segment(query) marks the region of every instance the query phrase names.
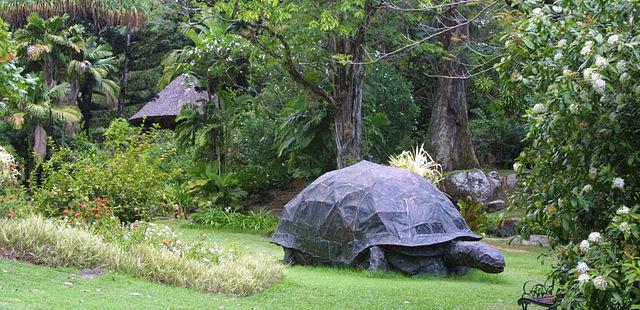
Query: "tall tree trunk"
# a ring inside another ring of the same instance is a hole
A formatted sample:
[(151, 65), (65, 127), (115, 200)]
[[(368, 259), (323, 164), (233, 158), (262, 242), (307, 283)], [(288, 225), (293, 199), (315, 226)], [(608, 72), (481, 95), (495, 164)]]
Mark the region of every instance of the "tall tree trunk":
[(40, 161), (44, 160), (46, 156), (47, 146), (47, 134), (43, 124), (41, 122), (37, 122), (36, 127), (34, 131), (34, 140), (33, 151), (35, 152), (37, 157), (36, 160)]
[(360, 160), (363, 125), (363, 118), (362, 114), (363, 104), (364, 74), (364, 51), (363, 44), (370, 17), (375, 10), (367, 2), (365, 10), (366, 18), (358, 33), (353, 37), (344, 37), (331, 35), (329, 39), (329, 49), (332, 55), (351, 55), (351, 61), (347, 64), (334, 63), (333, 67), (334, 74), (332, 83), (334, 104), (333, 109), (334, 132), (337, 151), (337, 168), (343, 168)]
[(94, 84), (92, 79), (87, 79), (84, 83), (82, 87), (81, 93), (82, 93), (79, 107), (81, 112), (83, 116), (85, 132), (89, 133), (89, 127), (91, 126), (92, 118), (92, 97)]
[(126, 41), (124, 58), (123, 65), (123, 71), (120, 82), (120, 92), (118, 100), (117, 115), (119, 117), (124, 117), (124, 111), (126, 95), (126, 89), (128, 81), (129, 73), (130, 52), (131, 38), (131, 32), (127, 27)]
[[(469, 41), (469, 29), (468, 24), (460, 25), (467, 21), (466, 17), (458, 11), (458, 7), (453, 6), (443, 15), (442, 24), (446, 27), (456, 27), (445, 33), (441, 38), (445, 47), (456, 56), (452, 59), (442, 59), (440, 66), (440, 76), (438, 80), (438, 86), (436, 100), (432, 113), (428, 134), (429, 147), (437, 161), (445, 171), (473, 168), (479, 166), (472, 144), (468, 123), (467, 103), (466, 99), (467, 89), (466, 69), (463, 64), (460, 53), (455, 51)], [(463, 0), (454, 0), (454, 2), (460, 2)]]

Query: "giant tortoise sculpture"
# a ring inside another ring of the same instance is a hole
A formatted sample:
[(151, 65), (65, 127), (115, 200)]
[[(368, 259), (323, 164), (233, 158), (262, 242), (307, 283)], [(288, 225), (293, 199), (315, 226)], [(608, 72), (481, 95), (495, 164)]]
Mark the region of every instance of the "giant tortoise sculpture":
[(424, 178), (405, 170), (363, 161), (349, 167), (324, 174), (307, 187), (286, 205), (277, 228), (272, 238), (272, 242), (284, 247), (284, 264), (351, 266), (376, 270), (395, 271), (410, 275), (435, 275), (442, 276), (466, 272), (470, 266), (491, 273), (501, 273), (504, 269), (505, 263), (501, 252), (479, 241), (481, 237), (471, 231), (460, 213), (444, 194)]

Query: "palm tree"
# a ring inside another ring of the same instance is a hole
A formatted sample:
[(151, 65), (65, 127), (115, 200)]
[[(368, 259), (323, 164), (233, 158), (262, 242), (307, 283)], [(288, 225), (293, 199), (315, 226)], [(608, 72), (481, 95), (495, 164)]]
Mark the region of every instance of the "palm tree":
[(147, 16), (145, 12), (149, 11), (152, 7), (152, 0), (31, 0), (27, 1), (23, 0), (0, 0), (0, 17), (11, 24), (16, 27), (20, 27), (27, 23), (30, 15), (35, 12), (46, 18), (61, 16), (67, 14), (75, 21), (82, 19), (98, 28), (105, 26), (109, 27), (114, 26), (124, 26), (134, 29), (144, 26), (147, 22)]
[(108, 74), (116, 71), (119, 64), (118, 58), (114, 57), (111, 48), (108, 44), (98, 44), (97, 38), (91, 37), (85, 41), (85, 48), (79, 59), (72, 60), (68, 63), (67, 72), (72, 85), (79, 85), (79, 89), (82, 94), (79, 106), (82, 112), (85, 124), (85, 128), (88, 129), (91, 119), (92, 98), (94, 90), (104, 96), (107, 104), (114, 105), (117, 99), (120, 90), (118, 84), (113, 80), (107, 78)]
[(47, 133), (44, 126), (57, 122), (79, 122), (81, 119), (81, 114), (75, 106), (57, 104), (57, 99), (66, 95), (69, 91), (69, 83), (61, 83), (51, 87), (45, 82), (42, 73), (37, 77), (27, 76), (27, 81), (30, 82), (26, 93), (18, 104), (14, 108), (10, 114), (8, 119), (17, 130), (24, 128), (26, 124), (33, 126), (34, 130), (33, 135), (33, 150), (37, 155), (37, 159), (42, 160), (46, 157)]
[(15, 38), (19, 53), (31, 60), (37, 69), (42, 68), (46, 82), (50, 87), (54, 87), (62, 77), (63, 70), (66, 66), (66, 62), (75, 54), (83, 52), (84, 46), (84, 27), (80, 25), (71, 26), (67, 28), (65, 24), (68, 17), (67, 15), (53, 17), (49, 19), (45, 19), (36, 13), (34, 13), (28, 17), (26, 26), (22, 29), (15, 31)]

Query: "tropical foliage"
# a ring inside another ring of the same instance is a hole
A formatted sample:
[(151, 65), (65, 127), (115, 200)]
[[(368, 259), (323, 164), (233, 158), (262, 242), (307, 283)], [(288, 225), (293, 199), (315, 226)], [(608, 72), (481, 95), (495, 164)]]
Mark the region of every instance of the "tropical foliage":
[(566, 1), (553, 5), (523, 2), (522, 7), (528, 15), (504, 38), (508, 54), (499, 68), (505, 80), (526, 95), (532, 107), (528, 112), (530, 128), (527, 138), (529, 145), (513, 167), (523, 175), (521, 197), (528, 207), (528, 216), (546, 229), (559, 253), (552, 276), (559, 283), (565, 296), (564, 305), (569, 308), (621, 309), (638, 307), (638, 235), (634, 225), (638, 217), (636, 205), (640, 199), (638, 169), (640, 165), (640, 107), (638, 103), (640, 64), (639, 38), (634, 30), (639, 18), (637, 2), (621, 1)]

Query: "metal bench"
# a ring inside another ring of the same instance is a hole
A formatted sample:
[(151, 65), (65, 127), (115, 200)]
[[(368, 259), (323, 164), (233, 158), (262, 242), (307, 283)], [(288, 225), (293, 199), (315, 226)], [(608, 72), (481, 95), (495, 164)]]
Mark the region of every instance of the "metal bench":
[(557, 309), (559, 305), (561, 300), (561, 296), (554, 294), (554, 283), (547, 285), (547, 283), (540, 283), (535, 281), (529, 280), (524, 283), (523, 288), (523, 293), (521, 297), (517, 302), (521, 306), (523, 310), (526, 310), (530, 304), (536, 305), (550, 309)]

